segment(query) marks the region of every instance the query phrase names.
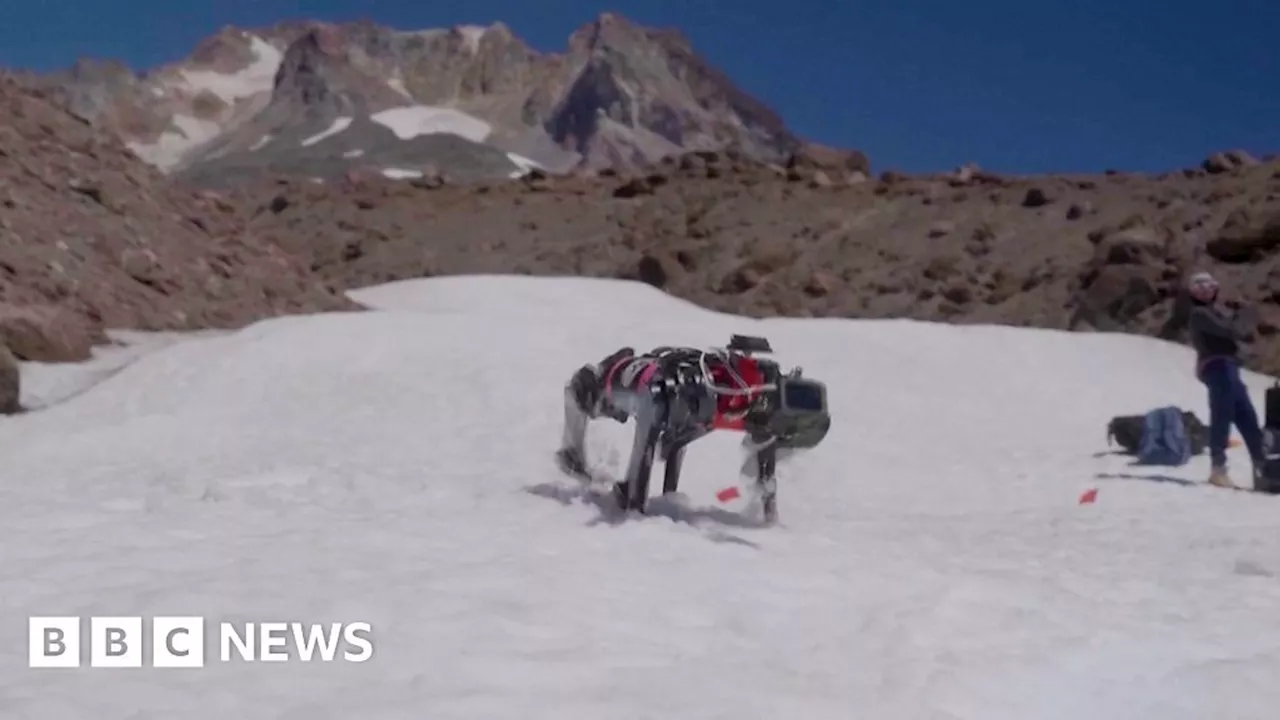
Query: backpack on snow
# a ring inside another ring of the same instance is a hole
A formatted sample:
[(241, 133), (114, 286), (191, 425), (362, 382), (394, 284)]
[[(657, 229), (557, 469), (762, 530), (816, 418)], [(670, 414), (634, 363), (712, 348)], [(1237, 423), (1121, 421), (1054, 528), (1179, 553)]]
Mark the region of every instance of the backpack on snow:
[(1265, 391), (1265, 418), (1262, 430), (1265, 450), (1268, 456), (1261, 468), (1261, 477), (1255, 481), (1255, 490), (1272, 494), (1280, 494), (1280, 458), (1276, 455), (1280, 448), (1280, 381), (1278, 381)]
[(1170, 406), (1150, 411), (1144, 418), (1144, 429), (1142, 439), (1137, 454), (1136, 465), (1182, 466), (1192, 457), (1192, 448), (1185, 421), (1179, 408)]
[(1280, 381), (1277, 381), (1274, 385), (1265, 391), (1265, 413), (1264, 428), (1274, 430), (1280, 430)]
[(1108, 425), (1108, 443), (1116, 442), (1125, 452), (1139, 456), (1139, 462), (1146, 464), (1160, 464), (1181, 465), (1185, 460), (1176, 463), (1154, 462), (1143, 462), (1144, 440), (1150, 439), (1146, 446), (1148, 459), (1155, 453), (1166, 459), (1182, 457), (1181, 445), (1185, 440), (1189, 457), (1201, 455), (1207, 447), (1208, 429), (1192, 412), (1173, 407), (1165, 407), (1140, 415), (1119, 416), (1112, 418)]

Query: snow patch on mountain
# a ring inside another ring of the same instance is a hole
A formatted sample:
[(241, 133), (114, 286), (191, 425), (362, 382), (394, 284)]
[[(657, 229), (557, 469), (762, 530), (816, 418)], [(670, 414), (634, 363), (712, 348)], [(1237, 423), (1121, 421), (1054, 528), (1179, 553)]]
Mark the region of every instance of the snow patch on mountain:
[[(273, 88), (275, 76), (283, 58), (283, 52), (260, 36), (249, 36), (249, 46), (254, 59), (242, 69), (229, 73), (181, 68), (174, 74), (158, 74), (150, 91), (154, 97), (180, 100), (208, 92), (232, 106), (248, 98), (269, 96)], [(216, 139), (225, 131), (226, 118), (219, 121), (201, 119), (181, 112), (172, 117), (168, 128), (153, 142), (129, 142), (128, 147), (143, 160), (166, 172), (181, 164), (191, 151)], [(258, 149), (271, 139), (266, 135), (254, 149)]]
[(300, 144), (304, 147), (313, 145), (328, 137), (346, 130), (351, 124), (353, 119), (350, 117), (339, 117), (325, 130), (317, 134), (311, 136), (303, 140)]
[(140, 158), (161, 168), (170, 168), (178, 164), (186, 153), (192, 148), (213, 140), (222, 132), (221, 126), (213, 122), (200, 120), (186, 115), (175, 115), (171, 120), (171, 125), (154, 143), (129, 143), (128, 147)]
[(195, 93), (207, 90), (231, 105), (239, 99), (271, 91), (276, 73), (283, 58), (283, 52), (270, 43), (257, 36), (250, 36), (250, 49), (256, 59), (243, 69), (230, 74), (203, 70), (182, 70), (181, 75), (189, 89)]
[(487, 30), (487, 28), (481, 26), (465, 25), (457, 28), (464, 40), (464, 45), (468, 51), (473, 54), (478, 53), (481, 41)]
[(412, 100), (414, 99), (404, 83), (403, 77), (399, 68), (394, 68), (391, 78), (386, 82), (387, 86), (407, 99)]
[(402, 140), (409, 140), (420, 135), (439, 134), (453, 134), (476, 143), (483, 143), (493, 131), (489, 124), (475, 117), (454, 109), (419, 105), (392, 108), (370, 115), (371, 120), (388, 128)]
[(412, 179), (421, 178), (423, 174), (421, 171), (395, 168), (385, 168), (380, 173), (386, 177), (396, 179)]
[(505, 155), (519, 168), (510, 174), (510, 178), (517, 178), (521, 177), (535, 169), (544, 170), (543, 166), (532, 160), (523, 156), (509, 152)]

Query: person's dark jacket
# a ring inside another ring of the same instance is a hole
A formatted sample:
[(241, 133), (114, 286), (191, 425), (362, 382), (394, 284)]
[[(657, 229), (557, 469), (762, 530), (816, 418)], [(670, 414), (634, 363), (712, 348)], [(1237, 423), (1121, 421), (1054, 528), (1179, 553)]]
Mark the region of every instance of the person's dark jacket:
[(1214, 358), (1224, 358), (1238, 359), (1239, 349), (1243, 336), (1232, 319), (1220, 312), (1212, 305), (1196, 303), (1189, 309), (1188, 324), (1190, 341), (1197, 354), (1198, 367), (1203, 368), (1204, 364)]

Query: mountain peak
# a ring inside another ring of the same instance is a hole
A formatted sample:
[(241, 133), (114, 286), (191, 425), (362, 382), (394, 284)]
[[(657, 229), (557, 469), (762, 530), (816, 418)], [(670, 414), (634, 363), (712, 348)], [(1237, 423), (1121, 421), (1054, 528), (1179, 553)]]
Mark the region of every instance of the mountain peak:
[(626, 46), (642, 39), (646, 33), (645, 29), (620, 14), (605, 11), (591, 21), (577, 29), (569, 38), (570, 52), (588, 52), (598, 48), (619, 45)]
[[(263, 28), (224, 27), (195, 47), (189, 58), (137, 77), (125, 68), (86, 61), (48, 81), (67, 90), (90, 119), (115, 131), (141, 156), (167, 172), (284, 146), (279, 143), (295, 143), (287, 162), (276, 156), (273, 167), (316, 167), (315, 153), (334, 152), (334, 143), (297, 144), (343, 122), (348, 141), (373, 132), (363, 118), (395, 107), (423, 108), (419, 118), (451, 118), (437, 127), (425, 120), (420, 133), (449, 134), (464, 126), (466, 142), (478, 142), (555, 172), (581, 163), (594, 168), (645, 165), (681, 151), (733, 148), (757, 159), (778, 162), (800, 145), (774, 111), (741, 89), (698, 53), (680, 30), (647, 28), (616, 12), (603, 12), (571, 34), (565, 53), (539, 53), (501, 22), (402, 31), (365, 20), (340, 23), (291, 18)], [(336, 168), (334, 157), (325, 156), (322, 165)], [(394, 153), (380, 144), (380, 158)]]
[(199, 43), (188, 58), (187, 65), (193, 69), (202, 69), (215, 70), (232, 69), (249, 64), (254, 58), (248, 33), (236, 27), (228, 25), (223, 27), (215, 34)]
[(296, 104), (297, 109), (313, 115), (321, 108), (326, 111), (318, 114), (347, 115), (358, 111), (371, 112), (406, 103), (406, 98), (394, 91), (382, 77), (353, 61), (353, 52), (342, 27), (328, 23), (315, 23), (294, 40), (285, 51), (275, 75), (270, 109), (277, 112), (279, 104)]

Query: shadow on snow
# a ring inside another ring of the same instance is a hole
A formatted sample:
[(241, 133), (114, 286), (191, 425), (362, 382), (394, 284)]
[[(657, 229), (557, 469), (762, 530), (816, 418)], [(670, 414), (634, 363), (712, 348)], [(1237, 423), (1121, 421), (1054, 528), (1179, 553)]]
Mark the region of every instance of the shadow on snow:
[(1103, 479), (1140, 480), (1189, 487), (1203, 484), (1185, 479), (1159, 473), (1149, 474), (1119, 473), (1096, 473), (1095, 478)]
[(566, 506), (578, 503), (594, 507), (598, 514), (586, 523), (590, 526), (605, 524), (616, 526), (633, 519), (660, 517), (704, 530), (704, 535), (714, 542), (742, 545), (759, 549), (758, 544), (724, 531), (703, 527), (701, 523), (708, 522), (730, 527), (746, 529), (761, 529), (771, 527), (767, 522), (714, 507), (691, 507), (667, 497), (657, 496), (649, 498), (644, 513), (621, 510), (610, 491), (613, 482), (590, 481), (607, 488), (601, 491), (593, 490), (587, 481), (578, 480), (579, 485), (575, 487), (553, 482), (542, 483), (526, 487), (525, 491), (532, 495), (556, 501)]

